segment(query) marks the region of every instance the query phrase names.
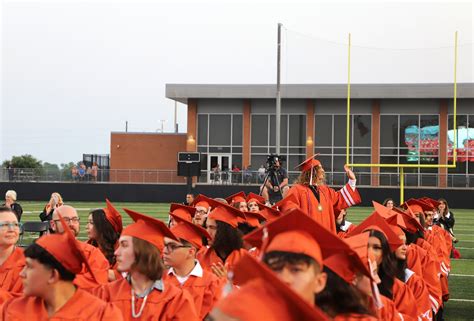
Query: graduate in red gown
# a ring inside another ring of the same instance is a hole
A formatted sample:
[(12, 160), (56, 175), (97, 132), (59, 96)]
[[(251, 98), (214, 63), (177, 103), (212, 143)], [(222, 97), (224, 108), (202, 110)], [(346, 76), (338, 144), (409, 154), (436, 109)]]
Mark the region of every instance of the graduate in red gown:
[(298, 208), (329, 230), (336, 234), (336, 216), (341, 210), (357, 204), (361, 202), (360, 196), (356, 188), (356, 179), (354, 173), (346, 166), (345, 168), (349, 181), (344, 187), (337, 191), (325, 185), (325, 172), (321, 163), (315, 159), (315, 155), (297, 166), (301, 173), (296, 184), (293, 185), (288, 193), (287, 197), (295, 196), (295, 203), (288, 202), (279, 210), (285, 211), (291, 208)]
[(325, 321), (330, 320), (321, 310), (305, 300), (290, 287), (278, 277), (268, 268), (246, 253), (237, 264), (234, 272), (233, 281), (238, 284), (240, 288), (234, 290), (228, 296), (221, 300), (211, 314), (211, 320), (220, 321), (229, 321), (233, 320), (248, 321), (291, 321), (295, 320), (318, 321)]
[(106, 208), (94, 210), (89, 214), (88, 223), (86, 226), (89, 239), (87, 242), (100, 250), (104, 255), (109, 263), (108, 280), (111, 281), (122, 278), (120, 274), (116, 269), (116, 262), (114, 252), (118, 246), (118, 240), (123, 228), (122, 218), (120, 213), (107, 198), (106, 201)]
[(71, 232), (64, 221), (62, 221), (65, 232), (61, 234), (55, 234), (43, 236), (25, 250), (26, 264), (20, 275), (23, 281), (24, 289), (24, 296), (11, 299), (4, 304), (0, 312), (0, 320), (9, 321), (21, 320), (36, 321), (56, 320), (101, 321), (123, 321), (122, 315), (118, 309), (81, 289), (76, 287), (73, 282), (75, 275), (82, 272), (84, 263), (91, 273), (91, 269), (80, 245)]
[(225, 277), (228, 271), (233, 270), (233, 267), (246, 251), (243, 246), (242, 233), (238, 228), (238, 224), (245, 221), (245, 216), (243, 212), (236, 208), (226, 204), (213, 200), (209, 200), (212, 209), (206, 221), (207, 231), (211, 237), (207, 247), (202, 247), (198, 253), (197, 258), (203, 268), (213, 272), (220, 277)]
[(22, 283), (19, 274), (25, 265), (25, 261), (22, 249), (16, 246), (19, 236), (20, 229), (17, 217), (13, 211), (8, 207), (0, 207), (0, 288), (14, 295), (19, 295), (22, 291)]
[(172, 284), (164, 284), (162, 278), (164, 267), (161, 256), (164, 245), (164, 236), (177, 241), (177, 237), (172, 234), (165, 223), (149, 216), (126, 209), (123, 210), (135, 221), (123, 230), (119, 242), (119, 246), (115, 253), (117, 257), (117, 271), (129, 273), (126, 278), (112, 282), (92, 290), (91, 292), (105, 301), (112, 303), (119, 308), (122, 313), (124, 320), (144, 320), (148, 321), (183, 320), (198, 320), (197, 313), (191, 296)]
[[(169, 238), (165, 238), (164, 256), (163, 255), (165, 265), (171, 267), (163, 275), (165, 286), (169, 283), (181, 288), (190, 293), (194, 301), (196, 309), (200, 319), (203, 320), (220, 298), (225, 279), (219, 278), (213, 273), (204, 269), (196, 259), (196, 254), (199, 249), (203, 247), (203, 238), (209, 239), (210, 236), (205, 229), (188, 221), (175, 216), (174, 218), (177, 223), (170, 231), (180, 240), (178, 241)], [(174, 216), (174, 214), (169, 215)]]

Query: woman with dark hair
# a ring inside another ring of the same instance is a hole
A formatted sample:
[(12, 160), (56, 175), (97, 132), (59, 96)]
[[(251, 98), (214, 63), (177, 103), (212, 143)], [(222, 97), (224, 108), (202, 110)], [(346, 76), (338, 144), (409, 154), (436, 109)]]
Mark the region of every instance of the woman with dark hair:
[(116, 267), (116, 260), (114, 252), (118, 246), (118, 241), (123, 228), (121, 215), (110, 202), (106, 198), (107, 208), (93, 210), (89, 215), (86, 227), (89, 239), (88, 243), (99, 248), (110, 264), (109, 281), (115, 280), (121, 276), (119, 274), (113, 271)]
[(357, 320), (376, 320), (374, 312), (369, 309), (370, 301), (369, 297), (347, 282), (330, 269), (325, 266), (323, 271), (327, 274), (327, 281), (325, 289), (320, 293), (316, 295), (316, 305), (322, 309), (327, 314), (335, 320), (346, 320), (351, 317), (354, 318), (357, 314)]
[(203, 268), (211, 271), (220, 277), (225, 277), (228, 270), (232, 270), (234, 265), (241, 257), (245, 251), (243, 247), (242, 233), (238, 228), (238, 220), (245, 220), (244, 213), (231, 206), (220, 203), (216, 201), (211, 205), (213, 209), (208, 216), (206, 223), (206, 228), (211, 238), (208, 242), (208, 247), (204, 247), (197, 253), (197, 258)]
[(448, 204), (446, 200), (442, 198), (441, 198), (437, 201), (440, 203), (438, 207), (438, 214), (439, 214), (437, 222), (440, 225), (451, 234), (455, 243), (457, 242), (457, 239), (455, 238), (453, 229), (455, 224), (455, 220), (453, 212), (450, 210)]
[[(368, 247), (369, 253), (374, 256), (377, 267), (377, 273), (381, 281), (378, 285), (380, 293), (393, 301), (397, 309), (400, 313), (408, 318), (417, 318), (419, 314), (417, 307), (412, 302), (416, 302), (413, 294), (409, 288), (401, 281), (396, 278), (396, 263), (391, 252), (391, 248), (387, 239), (387, 234), (397, 237), (390, 229), (390, 227), (384, 222), (386, 226), (380, 229), (369, 229), (369, 234)], [(391, 240), (390, 244), (396, 244), (395, 240)]]
[(179, 320), (194, 321), (198, 319), (194, 305), (190, 294), (169, 283), (164, 286), (162, 278), (164, 267), (161, 251), (164, 247), (164, 238), (167, 237), (174, 240), (178, 240), (163, 222), (148, 216), (129, 210), (125, 210), (135, 222), (125, 228), (121, 234), (118, 247), (115, 253), (117, 257), (117, 270), (123, 273), (127, 272), (127, 277), (107, 284), (93, 290), (94, 294), (103, 300), (114, 304), (122, 313), (124, 320)]
[(393, 252), (393, 256), (396, 264), (396, 268), (395, 272), (396, 278), (405, 283), (417, 299), (417, 305), (419, 313), (418, 318), (420, 320), (432, 321), (432, 315), (431, 302), (430, 304), (429, 292), (424, 280), (413, 271), (407, 268), (407, 251), (406, 238), (405, 234), (401, 228), (395, 225), (391, 225), (392, 229), (402, 242), (402, 245)]
[(383, 205), (388, 208), (392, 210), (395, 205), (394, 200), (391, 198), (387, 198), (383, 201), (382, 205)]

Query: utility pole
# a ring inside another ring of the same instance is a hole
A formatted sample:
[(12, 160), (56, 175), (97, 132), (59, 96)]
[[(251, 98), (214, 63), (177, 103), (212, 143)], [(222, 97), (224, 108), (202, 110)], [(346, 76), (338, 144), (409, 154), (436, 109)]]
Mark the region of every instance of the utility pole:
[(281, 52), (281, 31), (282, 23), (278, 23), (277, 42), (277, 80), (276, 103), (276, 135), (275, 139), (276, 145), (276, 154), (279, 155), (280, 153), (280, 131), (281, 109), (281, 95), (280, 86)]
[(175, 99), (174, 115), (174, 121), (175, 133), (178, 133), (178, 129), (177, 114), (177, 102)]
[(128, 132), (128, 121), (126, 121), (125, 128), (125, 132)]
[(161, 124), (161, 133), (164, 133), (164, 124), (166, 121), (167, 120), (162, 120), (164, 119), (160, 120)]

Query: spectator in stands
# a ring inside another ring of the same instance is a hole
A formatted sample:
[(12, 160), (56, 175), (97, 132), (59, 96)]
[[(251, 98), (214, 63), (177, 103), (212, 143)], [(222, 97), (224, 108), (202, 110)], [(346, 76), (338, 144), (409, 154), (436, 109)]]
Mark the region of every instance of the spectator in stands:
[(263, 183), (263, 182), (265, 178), (266, 171), (264, 165), (261, 165), (259, 169), (258, 170), (258, 179), (260, 184)]
[(2, 205), (11, 208), (12, 210), (15, 214), (17, 218), (18, 222), (20, 222), (23, 211), (21, 206), (17, 201), (17, 195), (16, 191), (12, 190), (8, 190), (5, 195), (5, 203)]
[(85, 167), (84, 163), (81, 163), (79, 167), (78, 173), (79, 175), (79, 179), (80, 181), (84, 181), (86, 173), (86, 165)]
[[(64, 204), (63, 201), (62, 197), (59, 193), (55, 192), (51, 194), (51, 197), (49, 201), (45, 206), (43, 210), (40, 214), (39, 216), (41, 221), (43, 222), (48, 221), (46, 222), (51, 222), (53, 218), (53, 213), (56, 208)], [(50, 232), (54, 232), (50, 227)]]
[(76, 165), (74, 165), (71, 169), (71, 173), (72, 179), (75, 183), (79, 178), (79, 173), (78, 169)]
[(241, 171), (239, 167), (235, 164), (234, 163), (232, 170), (232, 183), (236, 184), (241, 183)]
[(13, 166), (10, 162), (7, 167), (8, 171), (8, 173), (9, 181), (13, 181), (14, 179), (14, 171), (15, 171)]
[(87, 182), (91, 181), (92, 177), (92, 171), (91, 167), (87, 167), (86, 172), (86, 181), (89, 181)]
[(217, 165), (213, 168), (212, 169), (213, 179), (214, 177), (213, 181), (216, 183), (220, 181), (220, 168), (219, 164), (215, 164)]
[(92, 181), (97, 182), (98, 172), (99, 168), (96, 162), (93, 162), (93, 164), (91, 168), (91, 175)]
[(248, 165), (243, 171), (243, 176), (244, 184), (250, 184), (252, 181), (252, 174), (251, 165)]

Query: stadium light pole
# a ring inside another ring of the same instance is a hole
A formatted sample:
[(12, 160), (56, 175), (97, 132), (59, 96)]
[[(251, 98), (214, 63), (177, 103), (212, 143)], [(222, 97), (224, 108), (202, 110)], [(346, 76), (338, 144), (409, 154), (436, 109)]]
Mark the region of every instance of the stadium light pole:
[(276, 154), (279, 155), (280, 153), (280, 136), (281, 102), (280, 79), (281, 57), (281, 31), (282, 23), (278, 23), (277, 42), (277, 73), (276, 108), (276, 135), (275, 139), (276, 145)]

